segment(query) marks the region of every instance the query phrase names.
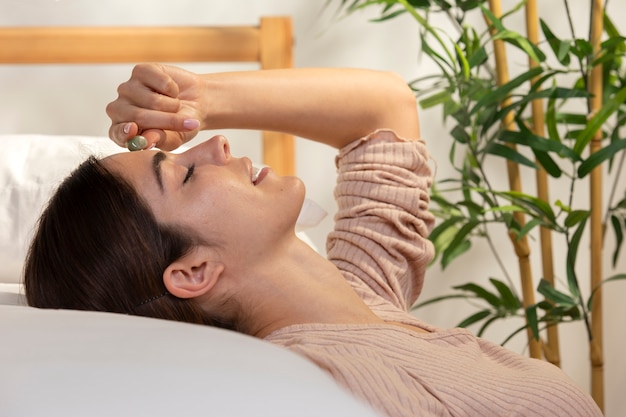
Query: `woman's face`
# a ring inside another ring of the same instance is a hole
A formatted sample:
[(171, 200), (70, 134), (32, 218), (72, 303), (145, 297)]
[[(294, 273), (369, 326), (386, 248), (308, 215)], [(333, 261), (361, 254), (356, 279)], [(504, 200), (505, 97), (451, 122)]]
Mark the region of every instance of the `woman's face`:
[(301, 181), (294, 177), (282, 177), (265, 168), (257, 176), (249, 158), (235, 158), (230, 154), (227, 140), (222, 136), (216, 136), (178, 155), (154, 150), (116, 154), (105, 159), (105, 166), (128, 180), (147, 203), (160, 223), (186, 226), (198, 233), (205, 241), (214, 243), (223, 248), (238, 252), (235, 256), (259, 254), (283, 236), (293, 235), (294, 226), (304, 198), (304, 187)]

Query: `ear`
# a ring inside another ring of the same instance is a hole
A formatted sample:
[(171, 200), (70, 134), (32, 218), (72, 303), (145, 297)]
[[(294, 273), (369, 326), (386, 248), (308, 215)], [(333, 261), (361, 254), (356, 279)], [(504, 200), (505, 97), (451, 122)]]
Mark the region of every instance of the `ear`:
[(169, 265), (163, 273), (163, 280), (168, 292), (179, 298), (194, 298), (207, 293), (214, 287), (224, 270), (224, 265), (218, 262), (211, 260), (211, 251), (205, 247), (198, 247)]

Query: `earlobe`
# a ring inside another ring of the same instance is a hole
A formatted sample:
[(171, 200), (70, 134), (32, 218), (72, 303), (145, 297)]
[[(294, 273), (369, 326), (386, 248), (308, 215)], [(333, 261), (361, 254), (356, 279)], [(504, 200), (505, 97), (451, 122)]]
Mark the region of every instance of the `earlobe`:
[(195, 249), (192, 252), (182, 257), (168, 266), (163, 274), (163, 281), (169, 293), (179, 298), (194, 298), (206, 294), (214, 287), (224, 270), (224, 265), (218, 262), (209, 260), (205, 255), (204, 251)]

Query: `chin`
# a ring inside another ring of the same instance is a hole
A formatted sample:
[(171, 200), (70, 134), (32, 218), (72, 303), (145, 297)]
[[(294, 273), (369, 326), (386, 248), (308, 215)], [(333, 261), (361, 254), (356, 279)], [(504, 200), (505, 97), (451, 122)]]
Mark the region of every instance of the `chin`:
[(294, 176), (292, 177), (283, 177), (286, 181), (285, 187), (283, 189), (284, 207), (289, 208), (285, 215), (294, 226), (302, 209), (306, 193), (306, 188), (303, 182), (300, 178)]
[(298, 191), (299, 199), (299, 206), (301, 207), (304, 201), (306, 193), (306, 188), (304, 182), (299, 178), (297, 177), (293, 177), (295, 178), (298, 185), (297, 187)]

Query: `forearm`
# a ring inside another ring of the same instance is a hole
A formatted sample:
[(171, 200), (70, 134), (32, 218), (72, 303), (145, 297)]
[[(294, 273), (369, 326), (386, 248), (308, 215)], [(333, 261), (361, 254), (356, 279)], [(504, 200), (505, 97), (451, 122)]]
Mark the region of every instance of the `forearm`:
[(420, 137), (416, 103), (412, 92), (400, 77), (387, 72), (351, 69), (287, 69), (202, 75), (207, 100), (206, 117), (202, 122), (202, 128), (209, 129), (236, 128), (280, 131), (321, 142), (336, 147), (340, 147), (379, 128), (393, 129), (398, 135), (410, 138)]

